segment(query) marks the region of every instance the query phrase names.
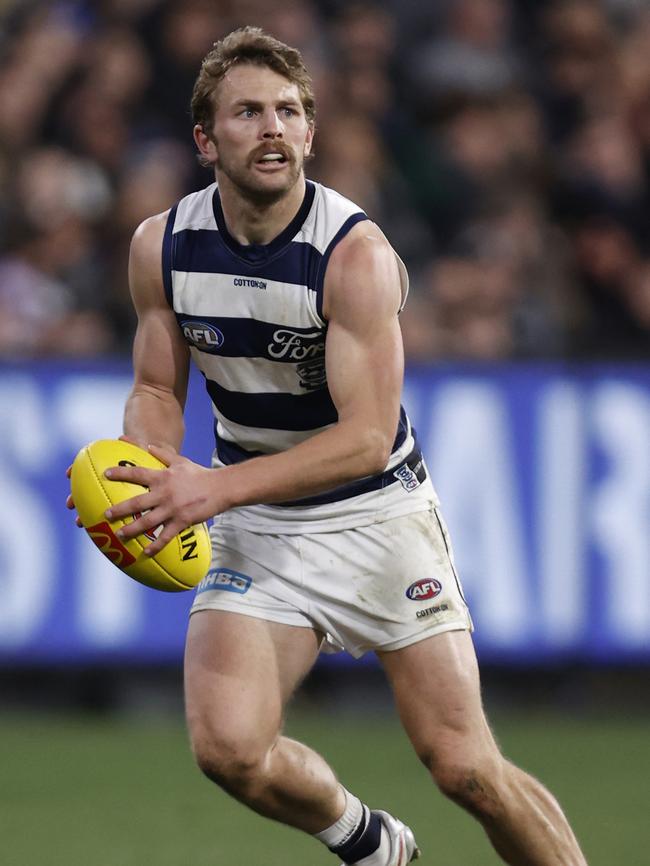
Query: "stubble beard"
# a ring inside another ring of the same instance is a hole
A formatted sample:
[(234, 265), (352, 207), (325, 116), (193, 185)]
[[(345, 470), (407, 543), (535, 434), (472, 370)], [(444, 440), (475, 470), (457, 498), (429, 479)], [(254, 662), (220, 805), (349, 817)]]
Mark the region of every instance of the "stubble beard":
[(276, 203), (286, 196), (295, 186), (303, 171), (304, 160), (298, 158), (286, 148), (281, 148), (287, 159), (288, 169), (285, 174), (285, 182), (276, 188), (265, 186), (262, 178), (257, 183), (254, 174), (254, 158), (249, 158), (245, 166), (239, 166), (227, 164), (218, 156), (215, 164), (217, 169), (225, 175), (245, 200), (258, 207), (267, 207)]

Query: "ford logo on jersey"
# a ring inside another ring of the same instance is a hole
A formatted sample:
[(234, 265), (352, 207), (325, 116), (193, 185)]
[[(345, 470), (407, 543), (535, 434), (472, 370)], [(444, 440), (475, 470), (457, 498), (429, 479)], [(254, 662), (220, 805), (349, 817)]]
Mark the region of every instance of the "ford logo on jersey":
[(410, 600), (419, 601), (428, 600), (434, 598), (439, 595), (442, 590), (442, 585), (438, 580), (431, 578), (419, 580), (411, 584), (407, 589), (405, 594)]
[(180, 324), (185, 337), (188, 342), (201, 351), (209, 353), (214, 353), (224, 344), (224, 335), (218, 328), (208, 323), (197, 321), (184, 321)]
[(273, 335), (273, 342), (266, 347), (271, 358), (275, 360), (300, 361), (306, 361), (323, 356), (325, 351), (325, 344), (323, 332), (319, 330), (315, 330), (308, 332), (300, 332), (284, 328), (275, 331)]

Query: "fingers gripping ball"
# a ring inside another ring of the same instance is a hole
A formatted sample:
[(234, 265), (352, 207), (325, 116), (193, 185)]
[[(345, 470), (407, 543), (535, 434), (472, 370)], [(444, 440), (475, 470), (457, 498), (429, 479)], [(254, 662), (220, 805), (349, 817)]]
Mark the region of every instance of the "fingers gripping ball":
[(155, 539), (156, 529), (127, 540), (118, 539), (116, 531), (134, 518), (119, 519), (109, 522), (104, 513), (109, 507), (143, 493), (143, 487), (132, 483), (108, 480), (103, 473), (107, 468), (122, 465), (133, 465), (156, 469), (164, 469), (165, 465), (150, 453), (131, 443), (121, 440), (97, 440), (82, 448), (73, 462), (71, 473), (71, 492), (75, 507), (83, 526), (93, 542), (110, 561), (133, 579), (152, 588), (169, 592), (183, 591), (195, 587), (208, 571), (211, 557), (211, 546), (207, 527), (205, 523), (192, 526), (177, 535), (153, 557), (144, 555), (144, 548)]

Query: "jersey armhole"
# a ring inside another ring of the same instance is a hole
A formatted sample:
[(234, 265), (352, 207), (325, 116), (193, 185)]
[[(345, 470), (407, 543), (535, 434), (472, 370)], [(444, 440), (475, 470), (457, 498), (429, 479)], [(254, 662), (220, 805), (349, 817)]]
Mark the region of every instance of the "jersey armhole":
[(353, 226), (362, 221), (370, 219), (364, 212), (358, 212), (349, 217), (344, 223), (332, 239), (324, 252), (320, 264), (316, 281), (316, 304), (317, 314), (324, 323), (326, 320), (323, 314), (323, 294), (325, 275), (330, 256), (337, 245), (349, 232)]
[(393, 248), (393, 250), (398, 268), (400, 283), (401, 301), (398, 313), (402, 312), (406, 304), (409, 290), (409, 278), (406, 266), (401, 258)]
[(177, 204), (170, 211), (168, 217), (163, 238), (162, 251), (162, 273), (165, 296), (170, 307), (173, 309), (173, 285), (172, 281), (173, 261), (173, 231), (177, 209)]

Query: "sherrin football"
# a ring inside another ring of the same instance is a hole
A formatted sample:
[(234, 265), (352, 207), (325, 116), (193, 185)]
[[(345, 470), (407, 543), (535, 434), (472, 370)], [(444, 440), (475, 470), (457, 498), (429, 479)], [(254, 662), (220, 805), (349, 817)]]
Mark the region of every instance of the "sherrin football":
[(156, 469), (164, 469), (165, 465), (150, 453), (131, 443), (121, 440), (97, 440), (82, 448), (73, 462), (71, 472), (71, 493), (80, 521), (93, 542), (110, 561), (133, 579), (151, 588), (169, 592), (183, 591), (195, 587), (208, 571), (211, 558), (211, 544), (206, 524), (195, 525), (181, 532), (153, 557), (143, 555), (144, 548), (155, 539), (156, 530), (123, 541), (116, 536), (117, 529), (134, 519), (130, 517), (109, 522), (104, 513), (110, 506), (141, 494), (144, 487), (132, 483), (107, 479), (104, 474), (107, 468), (120, 465), (133, 465)]

